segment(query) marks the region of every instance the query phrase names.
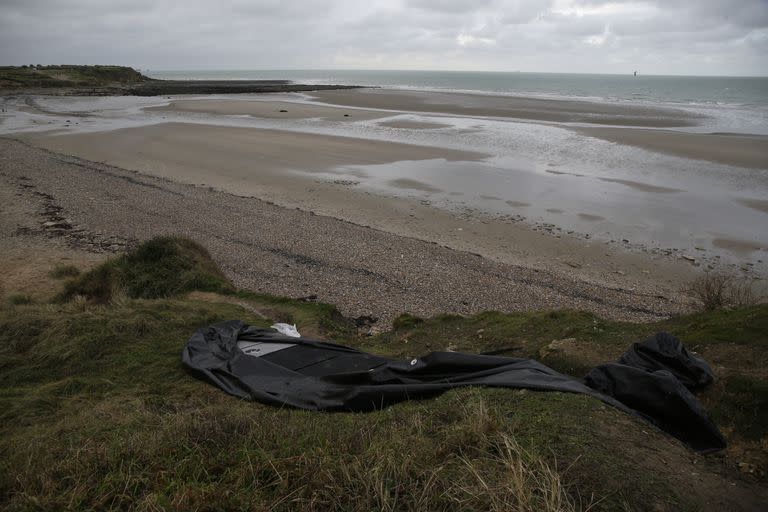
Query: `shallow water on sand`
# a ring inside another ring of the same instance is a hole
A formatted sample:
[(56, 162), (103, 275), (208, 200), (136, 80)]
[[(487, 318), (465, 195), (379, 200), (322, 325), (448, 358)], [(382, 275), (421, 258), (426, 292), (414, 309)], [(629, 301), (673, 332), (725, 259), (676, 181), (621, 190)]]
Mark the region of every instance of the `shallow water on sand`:
[[(386, 112), (375, 118), (355, 119), (355, 108), (344, 107), (351, 117), (340, 122), (321, 118), (266, 119), (252, 116), (142, 110), (146, 107), (167, 104), (166, 98), (39, 98), (31, 105), (23, 105), (0, 125), (0, 132), (11, 133), (57, 129), (59, 134), (109, 130), (175, 121), (290, 131), (405, 143), (480, 152), (488, 156), (480, 161), (415, 160), (373, 165), (344, 165), (331, 169), (285, 169), (301, 176), (328, 181), (355, 190), (419, 199), (436, 207), (465, 215), (491, 216), (502, 222), (524, 222), (558, 236), (583, 236), (656, 250), (674, 248), (697, 257), (738, 263), (749, 262), (764, 271), (768, 257), (768, 211), (758, 206), (768, 198), (768, 168), (751, 169), (663, 154), (587, 136), (563, 124), (465, 116)], [(308, 103), (305, 95), (272, 95), (266, 96), (225, 97), (230, 101), (289, 101), (299, 108)]]
[(567, 99), (585, 99), (600, 103), (636, 104), (678, 108), (708, 116), (704, 131), (768, 134), (768, 77), (706, 77), (645, 75), (641, 69), (636, 77), (632, 73), (618, 75), (501, 72), (353, 70), (144, 70), (150, 76), (163, 79), (287, 79), (299, 83), (360, 85), (404, 90), (469, 92), (476, 95), (486, 94)]
[(643, 183), (577, 174), (541, 172), (528, 163), (506, 158), (494, 158), (487, 162), (448, 162), (444, 160), (410, 161), (371, 166), (349, 166), (318, 174), (329, 180), (379, 193), (418, 198), (438, 207), (465, 214), (481, 213), (512, 222), (526, 221), (547, 229), (547, 223), (558, 227), (553, 232), (565, 234), (572, 232), (590, 235), (598, 239), (620, 241), (625, 240), (652, 248), (681, 248), (692, 254), (708, 253), (736, 261), (745, 258), (762, 259), (768, 246), (768, 214), (745, 206), (715, 187), (699, 182), (687, 190), (657, 187), (651, 189)]

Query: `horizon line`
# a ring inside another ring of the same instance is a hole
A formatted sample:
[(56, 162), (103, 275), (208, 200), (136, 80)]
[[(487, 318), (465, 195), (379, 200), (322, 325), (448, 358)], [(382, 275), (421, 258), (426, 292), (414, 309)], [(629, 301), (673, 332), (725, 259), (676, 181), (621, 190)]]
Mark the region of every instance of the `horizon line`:
[[(168, 68), (134, 67), (138, 70), (151, 71), (171, 71), (175, 72), (186, 71), (293, 71), (323, 71), (396, 72), (425, 72), (448, 73), (477, 73), (500, 74), (536, 74), (616, 76), (624, 76), (633, 75), (635, 70), (624, 73), (610, 72), (580, 72), (546, 71), (502, 70), (473, 70), (439, 69), (393, 68), (273, 68), (265, 67), (243, 68)], [(768, 78), (768, 73), (760, 75), (697, 74), (674, 74), (642, 73), (638, 70), (637, 77), (679, 77), (702, 78)]]

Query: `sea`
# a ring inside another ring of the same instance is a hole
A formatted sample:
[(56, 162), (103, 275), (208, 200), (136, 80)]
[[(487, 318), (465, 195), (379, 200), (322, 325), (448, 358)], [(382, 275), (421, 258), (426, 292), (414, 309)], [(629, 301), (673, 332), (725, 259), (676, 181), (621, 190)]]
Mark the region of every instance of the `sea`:
[(297, 83), (375, 86), (399, 89), (445, 91), (576, 100), (674, 107), (701, 113), (717, 121), (702, 128), (705, 132), (747, 133), (768, 135), (768, 77), (666, 76), (627, 73), (623, 75), (502, 72), (429, 71), (404, 70), (161, 70), (143, 69), (142, 72), (151, 77), (161, 79), (235, 80), (286, 79)]

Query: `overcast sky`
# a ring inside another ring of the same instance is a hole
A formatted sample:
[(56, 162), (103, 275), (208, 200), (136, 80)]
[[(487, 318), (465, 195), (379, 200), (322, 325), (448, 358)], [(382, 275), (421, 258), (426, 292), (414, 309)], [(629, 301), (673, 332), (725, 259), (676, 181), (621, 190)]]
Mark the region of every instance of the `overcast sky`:
[(647, 74), (768, 75), (768, 0), (651, 0), (647, 1), (561, 0), (199, 0), (168, 1), (130, 0), (0, 0), (0, 64), (50, 63), (121, 64), (144, 69), (291, 69), (321, 68), (426, 69), (626, 73), (636, 69)]

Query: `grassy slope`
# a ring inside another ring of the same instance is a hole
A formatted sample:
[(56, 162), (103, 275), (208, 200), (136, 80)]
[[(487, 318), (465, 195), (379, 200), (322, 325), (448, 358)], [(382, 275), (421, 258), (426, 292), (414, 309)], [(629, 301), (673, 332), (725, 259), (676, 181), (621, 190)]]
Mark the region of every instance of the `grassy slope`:
[[(747, 451), (766, 436), (765, 345), (768, 341), (768, 307), (679, 318), (653, 326), (608, 322), (580, 312), (512, 314), (486, 313), (471, 317), (401, 318), (394, 331), (364, 338), (330, 306), (240, 292), (233, 295), (197, 294), (182, 296), (185, 286), (170, 287), (172, 298), (130, 298), (127, 275), (111, 272), (111, 302), (101, 305), (78, 298), (54, 304), (5, 304), (0, 311), (0, 506), (13, 510), (134, 508), (139, 509), (396, 509), (400, 510), (567, 509), (562, 499), (583, 506), (594, 499), (597, 510), (634, 509), (639, 510), (718, 509), (718, 496), (748, 506), (752, 488), (729, 485), (721, 457), (700, 457), (641, 422), (582, 395), (465, 388), (428, 401), (404, 403), (370, 414), (327, 414), (285, 410), (237, 400), (186, 374), (180, 364), (180, 350), (194, 328), (236, 317), (264, 326), (272, 319), (298, 322), (300, 330), (381, 353), (410, 356), (448, 347), (478, 352), (515, 346), (511, 356), (537, 355), (553, 339), (572, 338), (578, 350), (544, 351), (546, 362), (577, 375), (596, 360), (612, 360), (631, 340), (661, 329), (669, 329), (709, 358), (725, 378), (705, 398), (733, 442)], [(188, 249), (166, 239), (171, 255)], [(89, 283), (98, 269), (75, 282)]]

